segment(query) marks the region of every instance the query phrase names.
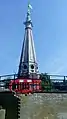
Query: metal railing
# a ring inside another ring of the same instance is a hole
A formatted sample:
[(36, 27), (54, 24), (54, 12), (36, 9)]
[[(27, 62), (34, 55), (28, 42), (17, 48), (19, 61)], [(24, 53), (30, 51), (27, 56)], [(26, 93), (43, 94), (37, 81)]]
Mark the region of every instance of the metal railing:
[[(61, 75), (47, 75), (50, 76), (50, 79), (52, 83), (53, 84), (49, 85), (49, 86), (44, 84), (44, 86), (45, 88), (41, 90), (44, 91), (58, 91), (56, 92), (61, 91), (67, 91), (67, 76)], [(12, 80), (16, 80), (18, 78), (18, 74), (12, 74), (10, 75), (4, 75), (0, 76), (0, 89), (7, 88), (9, 88), (9, 81)], [(33, 85), (33, 91), (34, 89), (34, 83)], [(16, 86), (17, 87), (18, 87), (17, 83)], [(39, 73), (38, 75), (40, 75)], [(20, 84), (19, 83), (19, 85), (20, 85)], [(37, 90), (37, 87), (36, 88)]]
[[(67, 76), (63, 75), (56, 75), (48, 74), (45, 76), (50, 76), (50, 79), (55, 80), (56, 79), (60, 80), (65, 79), (67, 80)], [(18, 74), (11, 74), (9, 75), (0, 75), (0, 80), (7, 79), (16, 79), (18, 76)], [(38, 74), (36, 75), (40, 75), (42, 74)], [(45, 74), (44, 73), (44, 75), (45, 75)]]

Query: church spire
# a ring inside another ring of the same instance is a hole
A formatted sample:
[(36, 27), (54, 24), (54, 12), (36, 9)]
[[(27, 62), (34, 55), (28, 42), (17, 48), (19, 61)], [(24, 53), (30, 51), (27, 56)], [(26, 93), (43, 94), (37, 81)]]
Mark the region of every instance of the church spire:
[(25, 33), (24, 37), (22, 50), (21, 55), (19, 67), (18, 74), (19, 78), (21, 76), (25, 76), (29, 78), (29, 77), (33, 76), (34, 78), (36, 74), (37, 76), (38, 69), (38, 65), (36, 60), (36, 56), (34, 44), (33, 37), (32, 28), (33, 24), (32, 26), (31, 14), (31, 11), (32, 7), (29, 3), (28, 6), (28, 8), (26, 20), (24, 23), (25, 25)]

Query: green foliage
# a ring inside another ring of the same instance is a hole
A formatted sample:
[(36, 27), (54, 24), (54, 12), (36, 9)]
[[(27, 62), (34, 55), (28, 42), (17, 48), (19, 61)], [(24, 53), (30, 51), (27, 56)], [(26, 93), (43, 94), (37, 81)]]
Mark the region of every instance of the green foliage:
[(43, 74), (43, 72), (40, 76), (40, 79), (43, 81), (41, 83), (42, 89), (47, 91), (51, 90), (52, 86), (52, 81), (51, 83), (50, 77), (47, 73)]
[(44, 81), (42, 81), (41, 84), (43, 91), (45, 88)]

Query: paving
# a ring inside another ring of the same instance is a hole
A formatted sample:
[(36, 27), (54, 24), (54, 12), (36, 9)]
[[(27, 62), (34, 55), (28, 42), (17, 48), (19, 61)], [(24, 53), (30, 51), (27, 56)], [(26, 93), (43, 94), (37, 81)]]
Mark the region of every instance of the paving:
[[(0, 119), (4, 119), (4, 115), (6, 115), (5, 119), (67, 119), (67, 96), (66, 92), (65, 94), (60, 93), (60, 94), (55, 93), (49, 94), (51, 93), (44, 93), (40, 94), (42, 93), (38, 94), (40, 93), (31, 94), (26, 96), (21, 94), (20, 96), (19, 94), (20, 100), (19, 100), (21, 103), (21, 108), (19, 105), (19, 109), (17, 108), (18, 104), (17, 106), (17, 98), (14, 97), (14, 95), (10, 95), (10, 94), (9, 92), (9, 96), (7, 92), (6, 95), (1, 92), (0, 95), (1, 98), (4, 94), (4, 97), (2, 98), (3, 99), (6, 97), (5, 99), (7, 101), (7, 104), (3, 103), (5, 105), (2, 105), (4, 109), (0, 109)], [(18, 110), (19, 110), (19, 117), (18, 116)], [(3, 101), (4, 101), (4, 100), (1, 100)], [(5, 110), (6, 109), (8, 110)]]
[(20, 119), (67, 119), (67, 94), (58, 94), (54, 93), (56, 94), (52, 93), (53, 94), (47, 93), (49, 94), (44, 93), (42, 94), (35, 94), (27, 96), (21, 95), (21, 106), (20, 115)]

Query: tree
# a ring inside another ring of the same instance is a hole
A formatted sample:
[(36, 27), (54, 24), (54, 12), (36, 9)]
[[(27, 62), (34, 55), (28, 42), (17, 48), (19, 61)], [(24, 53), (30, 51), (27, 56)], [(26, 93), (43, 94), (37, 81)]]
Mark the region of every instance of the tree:
[(40, 79), (43, 81), (41, 83), (42, 89), (47, 91), (51, 90), (52, 86), (51, 80), (50, 79), (50, 75), (49, 75), (46, 73), (43, 74), (42, 72), (40, 75)]

